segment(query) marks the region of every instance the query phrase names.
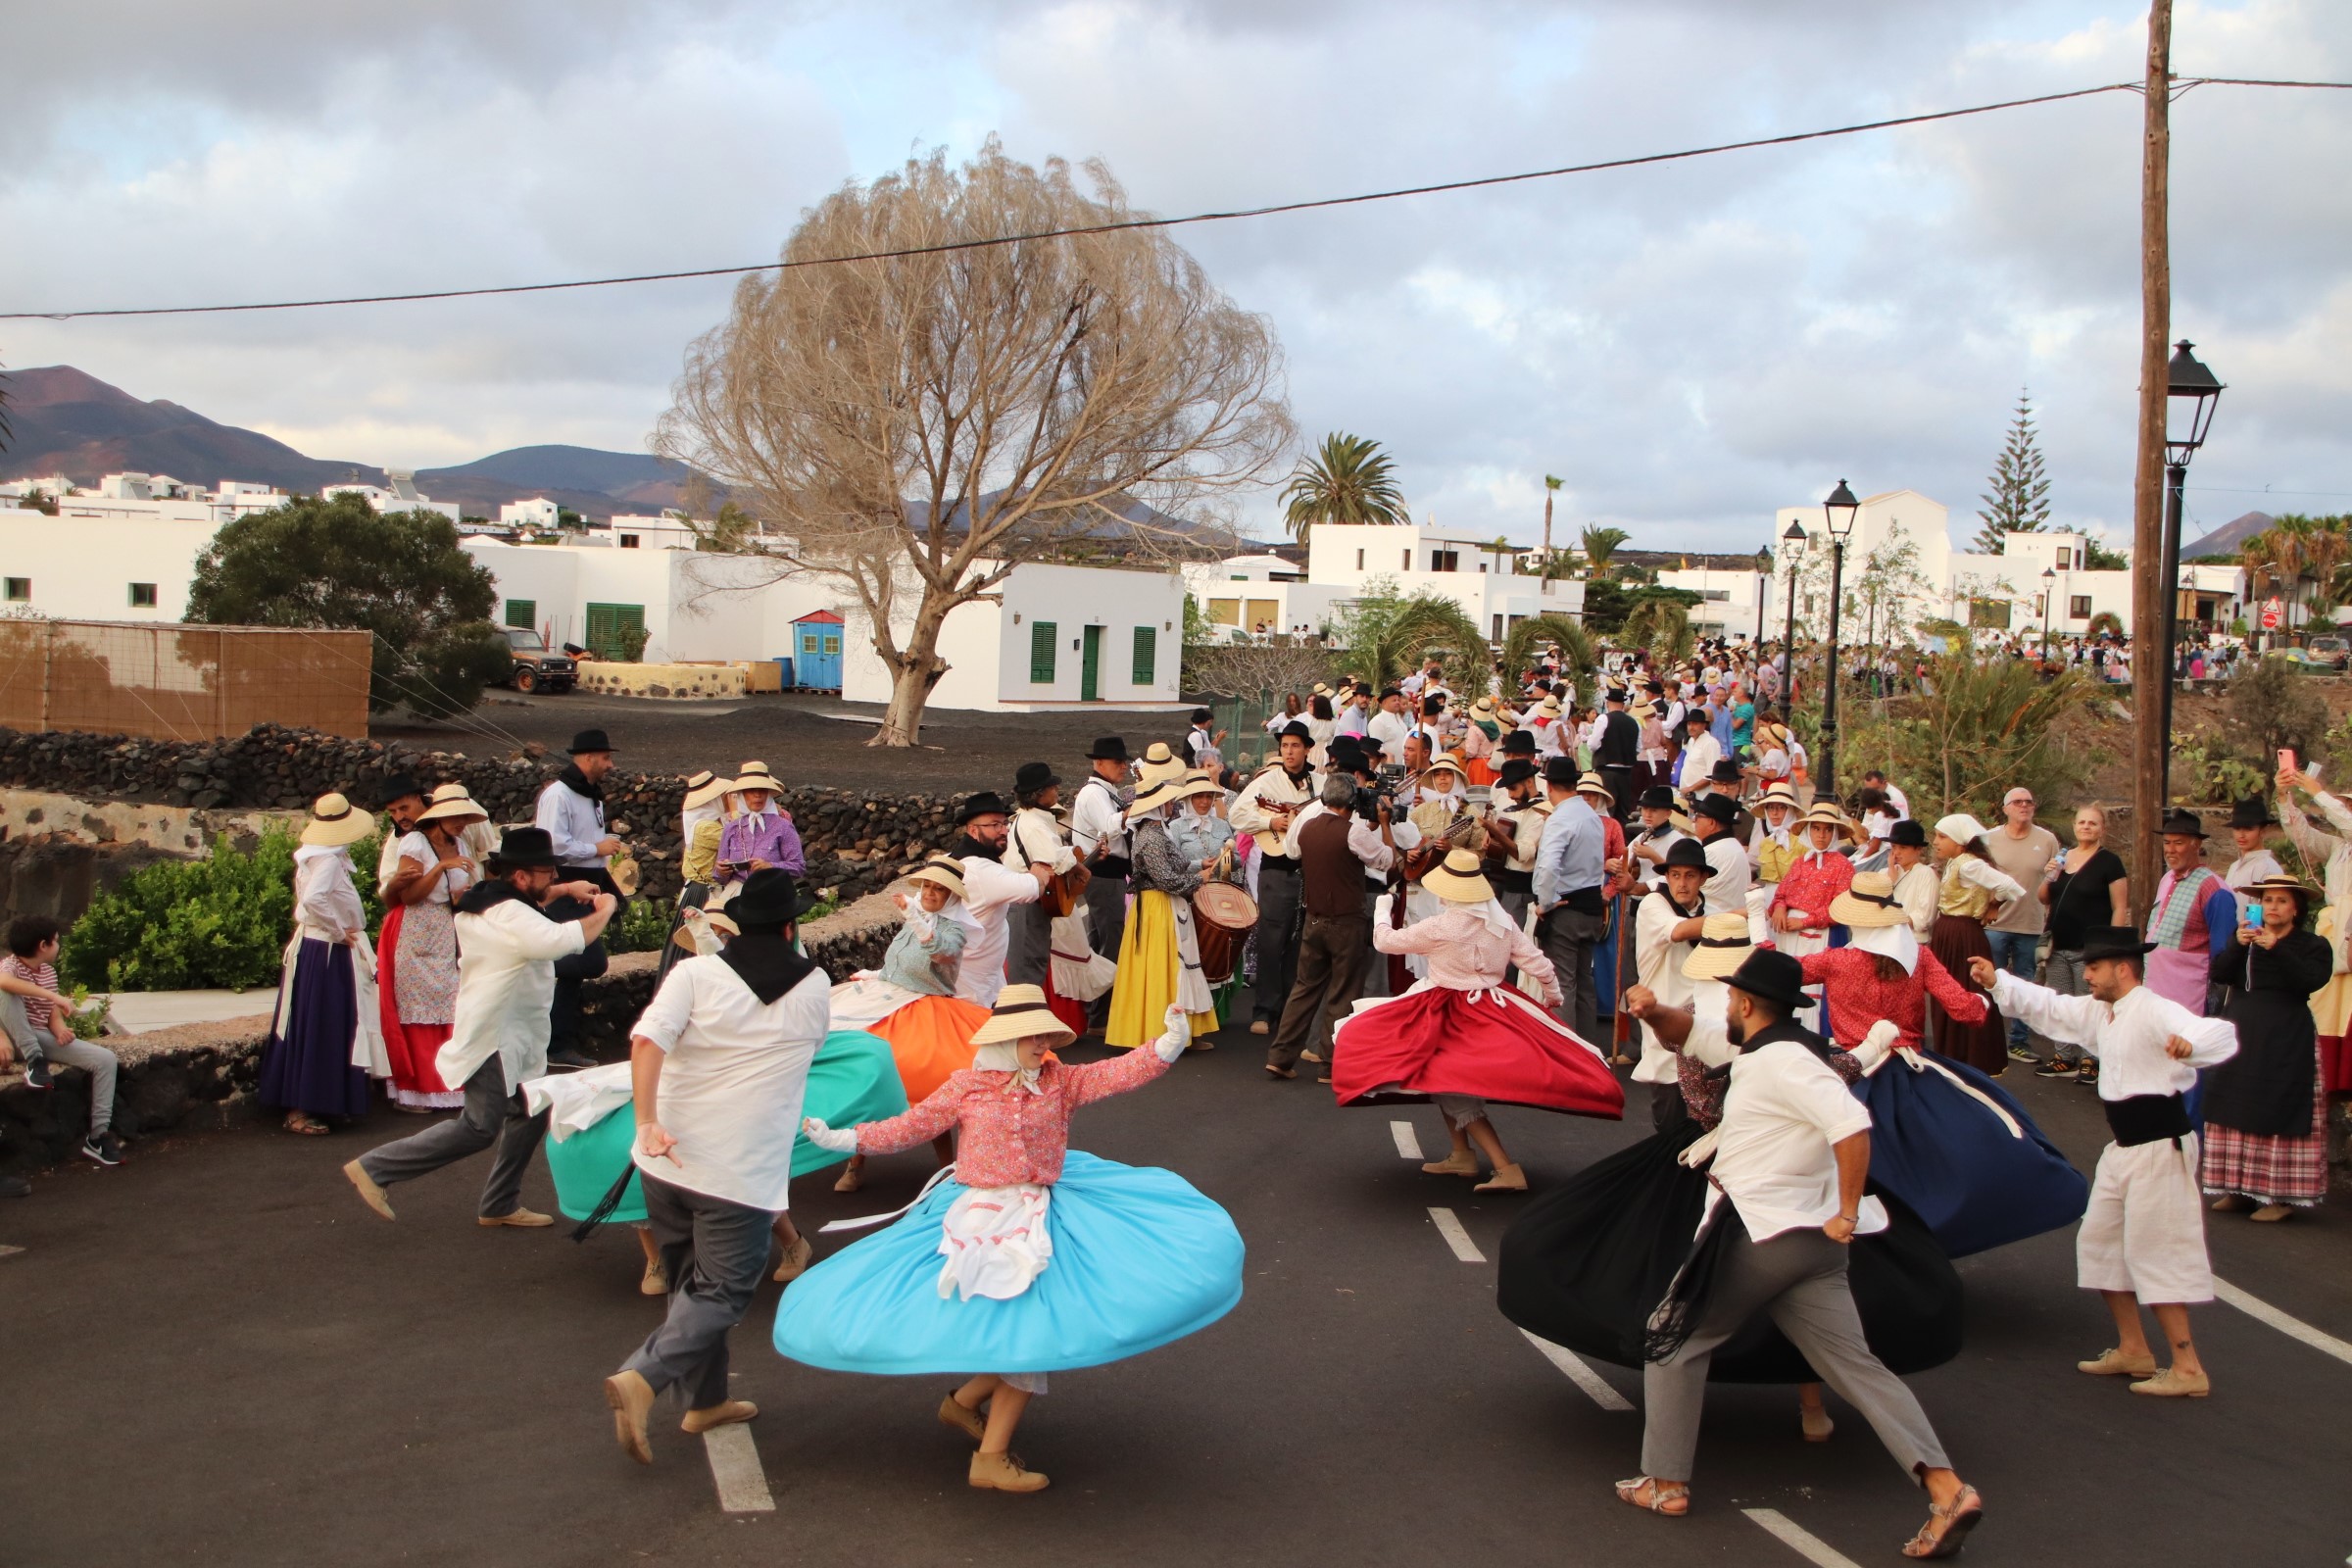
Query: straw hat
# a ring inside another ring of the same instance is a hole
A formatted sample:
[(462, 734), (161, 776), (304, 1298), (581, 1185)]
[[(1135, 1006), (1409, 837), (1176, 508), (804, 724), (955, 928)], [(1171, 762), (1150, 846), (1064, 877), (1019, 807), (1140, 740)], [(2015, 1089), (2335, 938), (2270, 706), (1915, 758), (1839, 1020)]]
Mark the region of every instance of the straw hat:
[(929, 882), (941, 886), (959, 900), (966, 896), (961, 876), (961, 863), (953, 858), (942, 855), (932, 855), (921, 867), (910, 875), (910, 880)]
[(431, 794), (431, 805), (418, 816), (417, 821), (456, 819), (487, 819), (487, 810), (471, 798), (465, 785), (453, 783), (436, 787)]
[(2281, 873), (2263, 878), (2242, 891), (2257, 898), (2272, 891), (2292, 894), (2297, 900), (2298, 917), (2309, 909), (2315, 891), (2307, 884), (2292, 876)]
[(1798, 805), (1792, 788), (1786, 780), (1776, 782), (1766, 787), (1758, 801), (1759, 808), (1780, 805), (1794, 808)]
[(781, 787), (765, 762), (754, 760), (742, 764), (733, 783), (734, 791), (762, 790), (772, 793), (780, 792)]
[(1552, 719), (1561, 717), (1562, 708), (1557, 698), (1546, 696), (1533, 710), (1537, 716)]
[(1139, 764), (1139, 778), (1143, 787), (1149, 789), (1164, 782), (1180, 780), (1188, 770), (1186, 763), (1175, 757), (1165, 742), (1153, 742), (1146, 751)]
[(371, 813), (354, 807), (342, 793), (330, 792), (318, 798), (314, 804), (311, 818), (302, 831), (299, 841), (306, 846), (338, 847), (353, 844), (368, 836), (374, 829), (374, 818)]
[(1187, 787), (1185, 770), (1180, 765), (1175, 773), (1162, 775), (1155, 781), (1150, 781), (1140, 788), (1135, 798), (1126, 809), (1125, 816), (1132, 818), (1184, 798), (1190, 793)]
[(1886, 927), (1907, 921), (1908, 915), (1893, 896), (1893, 879), (1883, 871), (1866, 871), (1855, 874), (1848, 889), (1832, 900), (1828, 912), (1832, 921), (1856, 929)]
[[(740, 928), (734, 920), (721, 910), (703, 910), (703, 916), (706, 924), (712, 929), (730, 936), (740, 935)], [(693, 932), (682, 924), (673, 934), (672, 941), (691, 955), (697, 950)]]
[(1693, 979), (1723, 979), (1735, 972), (1753, 949), (1747, 915), (1741, 911), (1728, 911), (1707, 915), (1700, 935), (1683, 965), (1684, 976)]
[(1579, 794), (1596, 794), (1614, 806), (1614, 796), (1599, 773), (1595, 771), (1587, 771), (1581, 775), (1575, 788)]
[(1851, 832), (1852, 823), (1841, 808), (1833, 802), (1818, 800), (1800, 820), (1802, 826), (1829, 825), (1840, 836)]
[(1444, 902), (1464, 905), (1485, 903), (1494, 897), (1494, 888), (1482, 872), (1481, 858), (1469, 850), (1456, 849), (1449, 852), (1442, 865), (1426, 873), (1422, 880), (1423, 889)]
[(1436, 755), (1418, 776), (1425, 781), (1431, 774), (1439, 772), (1450, 772), (1466, 781), (1467, 775), (1462, 763), (1454, 754), (1443, 752)]
[(971, 1036), (970, 1044), (975, 1047), (1009, 1042), (1035, 1036), (1057, 1036), (1063, 1045), (1076, 1037), (1054, 1013), (1041, 987), (1025, 984), (1004, 986), (989, 1019)]
[(1222, 795), (1225, 790), (1216, 775), (1206, 769), (1193, 769), (1184, 775), (1180, 783), (1180, 790), (1184, 798), (1190, 799), (1205, 794)]
[(733, 779), (717, 776), (709, 770), (702, 770), (686, 780), (686, 793), (681, 805), (686, 808), (694, 808), (717, 803), (727, 794), (732, 792), (738, 787)]
[(1482, 697), (1472, 704), (1470, 710), (1472, 716), (1483, 719), (1493, 719), (1497, 715), (1494, 701), (1490, 697)]

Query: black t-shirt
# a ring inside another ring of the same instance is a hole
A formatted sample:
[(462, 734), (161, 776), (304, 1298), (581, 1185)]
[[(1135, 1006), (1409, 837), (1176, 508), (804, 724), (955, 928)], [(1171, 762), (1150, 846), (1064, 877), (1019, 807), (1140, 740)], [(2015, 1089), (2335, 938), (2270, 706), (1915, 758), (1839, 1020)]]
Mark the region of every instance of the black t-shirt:
[(2048, 928), (2051, 933), (2054, 951), (2081, 951), (2088, 928), (2113, 924), (2111, 885), (2127, 878), (2128, 869), (2114, 851), (2101, 847), (2079, 872), (2062, 871), (2052, 888)]

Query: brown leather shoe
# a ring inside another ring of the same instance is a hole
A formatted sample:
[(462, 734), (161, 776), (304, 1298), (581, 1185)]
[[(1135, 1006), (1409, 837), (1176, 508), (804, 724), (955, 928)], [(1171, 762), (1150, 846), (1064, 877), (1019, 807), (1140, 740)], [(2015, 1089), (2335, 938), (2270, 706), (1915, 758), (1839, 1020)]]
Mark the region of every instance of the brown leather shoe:
[(640, 1282), (640, 1294), (649, 1297), (661, 1297), (668, 1295), (670, 1282), (662, 1263), (658, 1259), (647, 1263)]
[(1006, 1453), (975, 1452), (968, 1468), (968, 1483), (976, 1489), (1004, 1491), (1010, 1493), (1032, 1493), (1044, 1490), (1050, 1484), (1048, 1476), (1024, 1468), (1016, 1456)]
[(809, 1266), (813, 1251), (812, 1243), (803, 1235), (791, 1246), (784, 1249), (783, 1255), (771, 1278), (778, 1282), (788, 1282), (801, 1276)]
[(1297, 1076), (1297, 1070), (1268, 1063), (1264, 1067), (1265, 1072), (1272, 1078), (1280, 1080), (1294, 1080)]
[(1424, 1174), (1474, 1177), (1481, 1172), (1476, 1156), (1466, 1150), (1448, 1155), (1441, 1160), (1423, 1163), (1420, 1168)]
[(388, 1201), (386, 1191), (367, 1174), (360, 1160), (356, 1158), (343, 1166), (342, 1170), (368, 1206), (387, 1220), (396, 1219), (394, 1211)]
[(2203, 1371), (2187, 1372), (2176, 1365), (2167, 1368), (2151, 1377), (2130, 1384), (2130, 1392), (2136, 1395), (2166, 1397), (2204, 1397), (2210, 1395), (2210, 1379)]
[(623, 1451), (640, 1464), (651, 1465), (652, 1459), (646, 1426), (656, 1396), (642, 1375), (632, 1370), (624, 1370), (605, 1380), (604, 1389), (608, 1403), (612, 1411), (615, 1435)]
[(2094, 1359), (2078, 1362), (2078, 1370), (2095, 1376), (2123, 1376), (2145, 1378), (2155, 1373), (2156, 1368), (2152, 1352), (2129, 1357), (2118, 1348), (2109, 1348)]
[(1477, 1185), (1473, 1191), (1478, 1193), (1496, 1192), (1523, 1192), (1528, 1190), (1528, 1182), (1520, 1165), (1513, 1163), (1496, 1167), (1490, 1179)]
[(507, 1214), (498, 1216), (479, 1216), (476, 1224), (485, 1227), (540, 1228), (552, 1226), (555, 1222), (552, 1216), (519, 1206)]
[(759, 1408), (754, 1402), (738, 1399), (728, 1399), (717, 1405), (699, 1410), (689, 1410), (682, 1420), (682, 1430), (690, 1435), (699, 1435), (717, 1427), (750, 1421), (758, 1416)]
[(938, 1414), (940, 1423), (964, 1433), (977, 1443), (985, 1439), (985, 1419), (980, 1411), (962, 1406), (955, 1397), (953, 1391), (943, 1398)]

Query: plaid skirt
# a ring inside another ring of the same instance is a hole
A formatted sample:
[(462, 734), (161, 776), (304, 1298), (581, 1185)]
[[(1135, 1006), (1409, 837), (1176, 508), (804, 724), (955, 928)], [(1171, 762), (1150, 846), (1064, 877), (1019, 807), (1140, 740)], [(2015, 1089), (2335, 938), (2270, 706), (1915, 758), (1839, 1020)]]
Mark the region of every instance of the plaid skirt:
[(2199, 1183), (2209, 1195), (2239, 1195), (2266, 1203), (2312, 1207), (2325, 1198), (2328, 1181), (2326, 1125), (2328, 1087), (2324, 1072), (2315, 1076), (2312, 1131), (2307, 1135), (2290, 1137), (2259, 1136), (2209, 1122), (2203, 1130)]

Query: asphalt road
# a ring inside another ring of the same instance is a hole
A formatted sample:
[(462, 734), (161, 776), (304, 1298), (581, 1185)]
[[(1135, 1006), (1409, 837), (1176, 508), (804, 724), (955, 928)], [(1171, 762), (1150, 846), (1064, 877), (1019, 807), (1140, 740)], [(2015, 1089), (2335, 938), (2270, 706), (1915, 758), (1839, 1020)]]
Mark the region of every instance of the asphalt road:
[[(1891, 1561), (1925, 1506), (1850, 1410), (1824, 1447), (1800, 1443), (1792, 1390), (1713, 1390), (1690, 1517), (1654, 1519), (1613, 1501), (1607, 1483), (1638, 1471), (1640, 1414), (1601, 1408), (1494, 1312), (1492, 1264), (1458, 1261), (1428, 1211), (1446, 1207), (1489, 1257), (1519, 1201), (1422, 1174), (1397, 1153), (1390, 1123), (1408, 1120), (1433, 1155), (1444, 1144), (1433, 1108), (1338, 1111), (1312, 1083), (1267, 1081), (1239, 1030), (1149, 1089), (1082, 1112), (1073, 1141), (1113, 1158), (1174, 1167), (1231, 1210), (1250, 1247), (1245, 1301), (1213, 1329), (1133, 1361), (1054, 1378), (1017, 1445), (1054, 1486), (1032, 1498), (972, 1492), (962, 1480), (968, 1446), (932, 1418), (948, 1379), (869, 1379), (802, 1369), (767, 1348), (774, 1285), (734, 1339), (740, 1391), (763, 1407), (752, 1429), (775, 1511), (722, 1513), (705, 1451), (662, 1407), (651, 1471), (616, 1451), (598, 1384), (659, 1318), (625, 1229), (574, 1246), (560, 1231), (482, 1231), (470, 1219), (482, 1160), (396, 1191), (397, 1225), (366, 1212), (335, 1170), (344, 1159), (416, 1124), (391, 1115), (328, 1140), (290, 1139), (261, 1124), (143, 1145), (124, 1168), (63, 1170), (0, 1212), (0, 1238), (30, 1250), (0, 1263), (12, 1454), (0, 1481), (0, 1560), (13, 1564), (889, 1564), (1515, 1563), (1802, 1564), (1744, 1510), (1770, 1509), (1855, 1563)], [(2150, 1402), (2071, 1367), (2110, 1342), (2102, 1309), (2072, 1284), (2071, 1239), (2059, 1234), (1965, 1262), (1970, 1341), (1961, 1359), (1914, 1381), (1948, 1448), (1990, 1508), (1967, 1560), (2028, 1564), (2336, 1564), (2351, 1550), (2352, 1367), (2226, 1304), (2195, 1316), (2217, 1393), (2205, 1402)], [(2212, 1237), (2223, 1277), (2322, 1331), (2352, 1340), (2352, 1216), (2328, 1208), (2280, 1228), (2223, 1218)], [(1645, 1128), (1505, 1110), (1501, 1131), (1538, 1185), (1558, 1181)], [(820, 1175), (795, 1192), (802, 1224), (897, 1205), (928, 1171), (923, 1152), (876, 1161), (865, 1193), (839, 1198)], [(2082, 1163), (2102, 1139), (2087, 1090), (2026, 1079), (2021, 1097)], [(1639, 1405), (1639, 1377), (1602, 1367), (1607, 1386)], [(553, 1208), (543, 1170), (525, 1201)]]

